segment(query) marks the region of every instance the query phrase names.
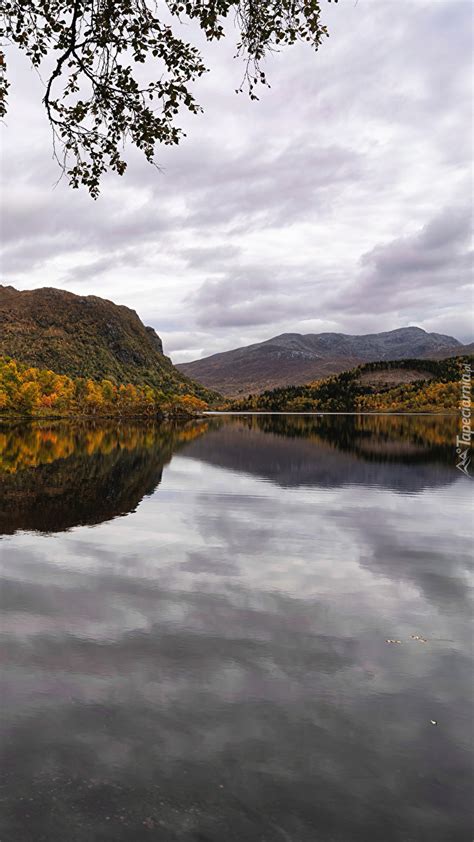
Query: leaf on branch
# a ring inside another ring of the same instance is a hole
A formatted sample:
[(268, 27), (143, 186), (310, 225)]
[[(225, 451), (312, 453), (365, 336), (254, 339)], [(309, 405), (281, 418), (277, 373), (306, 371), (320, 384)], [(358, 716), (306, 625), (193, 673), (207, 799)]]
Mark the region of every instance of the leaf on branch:
[[(201, 109), (189, 87), (207, 71), (198, 49), (181, 38), (170, 25), (157, 18), (157, 3), (149, 0), (3, 0), (0, 12), (0, 38), (24, 51), (34, 67), (39, 68), (47, 60), (49, 71), (43, 101), (53, 133), (54, 155), (73, 188), (85, 186), (95, 199), (99, 194), (101, 178), (110, 168), (122, 176), (127, 166), (119, 152), (128, 140), (142, 151), (148, 161), (154, 163), (156, 145), (176, 145), (184, 133), (173, 123), (182, 108), (196, 115)], [(328, 32), (321, 22), (321, 0), (276, 0), (272, 2), (223, 0), (179, 2), (167, 0), (167, 8), (180, 28), (184, 16), (197, 22), (209, 41), (224, 38), (226, 22), (231, 15), (239, 32), (238, 55), (244, 59), (244, 78), (238, 91), (247, 90), (251, 100), (259, 100), (254, 90), (259, 83), (270, 88), (261, 64), (269, 51), (302, 39), (317, 49)], [(8, 86), (4, 53), (0, 52), (0, 117), (5, 116)], [(152, 71), (153, 79), (144, 83), (144, 66)], [(156, 116), (154, 104), (161, 106), (161, 116)]]

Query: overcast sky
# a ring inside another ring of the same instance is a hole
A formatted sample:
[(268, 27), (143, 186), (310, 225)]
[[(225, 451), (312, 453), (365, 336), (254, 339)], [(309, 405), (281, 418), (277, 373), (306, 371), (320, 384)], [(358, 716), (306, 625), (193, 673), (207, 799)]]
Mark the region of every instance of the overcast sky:
[(375, 332), (412, 324), (472, 341), (470, 236), (472, 172), (471, 154), (472, 0), (342, 0), (336, 5), (322, 2), (324, 18), (331, 34), (316, 54), (304, 44), (286, 50), (266, 63), (272, 90), (262, 89), (259, 103), (234, 93), (242, 78), (242, 64), (232, 58), (235, 44), (229, 40), (204, 49), (210, 71), (194, 89), (206, 113), (184, 120), (187, 136), (178, 147), (157, 149), (162, 174), (133, 154), (125, 177), (109, 176), (96, 203), (83, 191), (72, 191), (64, 180), (55, 187), (58, 171), (52, 159), (50, 130), (41, 106), (42, 85), (26, 62), (10, 53), (11, 101), (3, 133), (3, 282), (22, 289), (53, 285), (82, 295), (96, 294), (130, 306), (163, 337), (165, 351), (176, 363), (259, 341), (284, 332)]

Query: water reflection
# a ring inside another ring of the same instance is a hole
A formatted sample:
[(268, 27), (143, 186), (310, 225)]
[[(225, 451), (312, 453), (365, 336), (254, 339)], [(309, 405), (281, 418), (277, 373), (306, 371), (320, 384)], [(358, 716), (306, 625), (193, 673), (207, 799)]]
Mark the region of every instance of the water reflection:
[(0, 426), (0, 533), (9, 534), (20, 528), (51, 532), (64, 530), (73, 526), (98, 523), (134, 511), (144, 496), (152, 493), (160, 483), (164, 465), (168, 464), (173, 454), (184, 447), (187, 456), (236, 471), (245, 471), (286, 486), (310, 485), (332, 487), (356, 483), (381, 485), (410, 492), (455, 481), (454, 454), (457, 421), (454, 417), (282, 416), (261, 416), (220, 417), (183, 424), (91, 425), (63, 423)]
[(76, 525), (94, 524), (132, 512), (146, 495), (151, 494), (160, 483), (163, 469), (175, 451), (204, 432), (208, 425), (196, 423), (188, 424), (88, 425), (62, 423), (7, 426), (0, 428), (0, 533), (12, 533), (19, 529), (31, 529), (50, 532), (61, 531)]
[(406, 492), (455, 482), (455, 443), (459, 420), (451, 416), (305, 416), (251, 415), (229, 418), (227, 424), (220, 418), (210, 428), (210, 434), (186, 450), (186, 455), (234, 470), (248, 472), (284, 486), (301, 486), (339, 487), (349, 484), (376, 485)]
[[(16, 488), (21, 505), (15, 528), (43, 529), (49, 505), (62, 528), (91, 521), (93, 509), (104, 522), (52, 534), (21, 532), (2, 540), (4, 615), (1, 630), (5, 664), (1, 673), (3, 821), (0, 838), (17, 842), (87, 841), (238, 842), (408, 842), (463, 842), (470, 834), (470, 687), (471, 649), (469, 596), (471, 544), (469, 482), (453, 468), (452, 420), (266, 418), (213, 419), (183, 428), (108, 430), (100, 447), (85, 446), (87, 430), (63, 430), (83, 443), (53, 460), (35, 455), (32, 468), (11, 455), (22, 449), (22, 434), (8, 445), (9, 473), (3, 476), (11, 516)], [(27, 496), (55, 486), (66, 492), (66, 504), (52, 494), (37, 527)], [(84, 510), (73, 501), (85, 482), (90, 486)]]

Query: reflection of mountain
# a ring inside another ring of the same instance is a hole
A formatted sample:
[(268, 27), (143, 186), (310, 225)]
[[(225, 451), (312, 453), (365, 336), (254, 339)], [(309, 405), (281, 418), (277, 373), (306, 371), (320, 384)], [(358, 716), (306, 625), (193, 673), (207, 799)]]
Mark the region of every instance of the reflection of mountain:
[[(190, 459), (177, 459), (158, 494), (131, 517), (105, 526), (38, 538), (20, 533), (4, 541), (2, 599), (1, 840), (63, 842), (220, 842), (224, 840), (318, 842), (459, 841), (469, 838), (469, 693), (471, 642), (469, 601), (469, 517), (467, 481), (422, 495), (381, 493), (379, 487), (334, 488), (335, 483), (380, 479), (387, 487), (400, 472), (437, 472), (449, 478), (452, 428), (441, 419), (219, 418), (181, 428), (126, 425), (122, 428), (33, 425), (3, 439), (3, 457), (10, 510), (19, 526), (30, 526), (44, 492), (61, 528), (72, 510), (88, 523), (128, 510), (159, 480), (162, 466), (186, 439), (195, 439), (179, 452), (234, 468), (233, 474)], [(296, 492), (277, 483), (324, 482), (331, 491)], [(274, 482), (264, 483), (234, 469), (270, 476)], [(20, 492), (20, 514), (14, 512), (14, 492)], [(401, 646), (386, 646), (386, 638), (401, 638)], [(412, 634), (427, 636), (426, 646), (413, 639)]]
[(95, 524), (133, 511), (145, 495), (152, 493), (161, 480), (163, 466), (169, 462), (175, 449), (204, 431), (206, 425), (149, 425), (116, 427), (104, 425), (93, 427), (60, 423), (56, 425), (30, 425), (3, 429), (0, 433), (1, 454), (0, 459), (0, 532), (10, 534), (18, 530), (61, 531), (77, 525)]
[(215, 420), (208, 435), (188, 446), (183, 455), (229, 469), (257, 475), (284, 486), (306, 486), (339, 487), (347, 484), (374, 485), (405, 491), (418, 491), (424, 488), (448, 484), (456, 479), (454, 464), (454, 447), (457, 420), (451, 417), (401, 416), (305, 416), (264, 415), (260, 416), (244, 416)]
[(340, 487), (347, 484), (372, 485), (410, 491), (447, 484), (455, 480), (453, 444), (456, 433), (456, 419), (450, 417), (288, 416), (224, 416), (182, 426), (149, 424), (116, 426), (112, 425), (32, 424), (0, 429), (0, 531), (9, 535), (19, 529), (54, 532), (85, 524), (95, 524), (133, 511), (145, 495), (152, 493), (161, 480), (162, 470), (177, 449), (188, 443), (184, 455), (232, 470), (257, 475), (283, 486)]

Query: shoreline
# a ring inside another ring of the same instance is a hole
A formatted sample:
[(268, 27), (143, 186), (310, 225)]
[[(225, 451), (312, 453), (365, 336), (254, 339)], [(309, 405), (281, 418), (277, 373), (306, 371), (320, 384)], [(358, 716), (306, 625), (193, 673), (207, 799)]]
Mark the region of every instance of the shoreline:
[(204, 418), (224, 416), (309, 416), (313, 417), (336, 416), (364, 416), (375, 417), (398, 416), (413, 417), (417, 416), (434, 417), (456, 417), (458, 413), (454, 411), (420, 411), (406, 412), (388, 411), (370, 412), (344, 411), (276, 411), (242, 410), (238, 411), (226, 410), (206, 410), (201, 412), (191, 413), (164, 413), (160, 415), (134, 415), (98, 414), (94, 415), (84, 414), (69, 414), (65, 415), (55, 414), (40, 415), (10, 414), (0, 414), (0, 423), (5, 422), (62, 421), (78, 421), (87, 422), (116, 421), (122, 423), (127, 421), (160, 423), (171, 421), (189, 421)]
[(394, 411), (365, 412), (353, 411), (299, 411), (286, 411), (282, 410), (268, 411), (250, 410), (230, 411), (215, 411), (209, 410), (202, 413), (203, 416), (234, 415), (294, 415), (317, 416), (384, 416), (445, 416), (456, 417), (458, 413), (454, 411), (439, 412), (427, 411), (400, 412)]

